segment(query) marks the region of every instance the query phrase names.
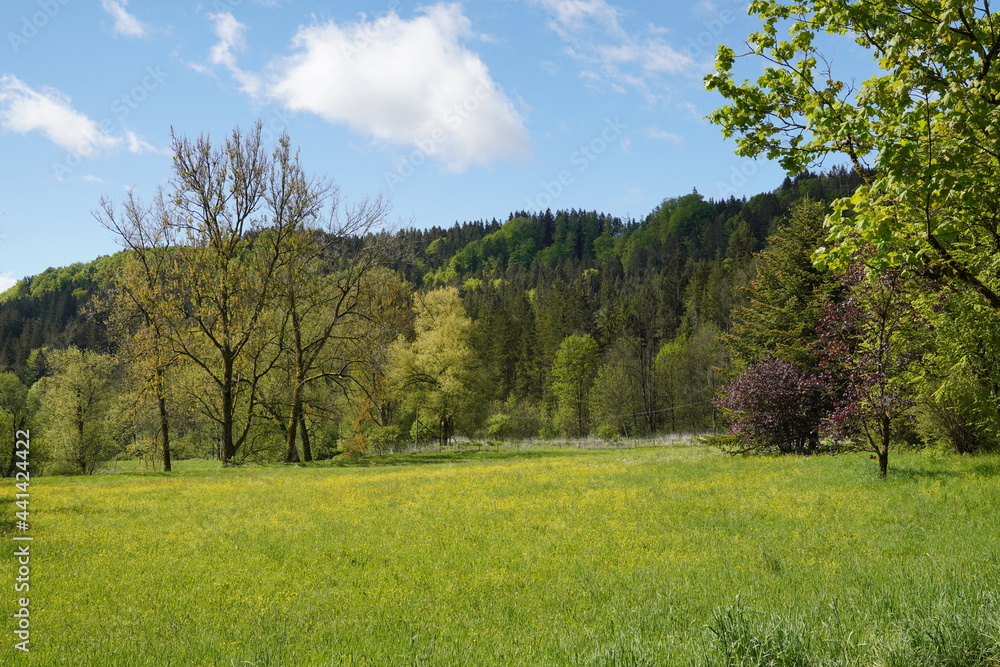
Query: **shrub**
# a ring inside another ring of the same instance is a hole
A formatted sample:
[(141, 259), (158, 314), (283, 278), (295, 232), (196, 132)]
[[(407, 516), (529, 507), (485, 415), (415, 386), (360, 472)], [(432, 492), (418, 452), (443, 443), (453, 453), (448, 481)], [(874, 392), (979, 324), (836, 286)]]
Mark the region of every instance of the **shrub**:
[(822, 420), (831, 408), (830, 392), (824, 377), (806, 374), (797, 364), (770, 358), (749, 367), (731, 382), (722, 388), (721, 397), (716, 403), (729, 421), (729, 435), (740, 451), (795, 453), (814, 453), (819, 447), (819, 428)]
[(949, 370), (947, 377), (931, 392), (922, 397), (920, 407), (919, 431), (925, 440), (942, 443), (960, 454), (977, 452), (994, 447), (996, 443), (997, 421), (989, 390), (976, 377), (971, 369), (967, 359), (963, 359)]

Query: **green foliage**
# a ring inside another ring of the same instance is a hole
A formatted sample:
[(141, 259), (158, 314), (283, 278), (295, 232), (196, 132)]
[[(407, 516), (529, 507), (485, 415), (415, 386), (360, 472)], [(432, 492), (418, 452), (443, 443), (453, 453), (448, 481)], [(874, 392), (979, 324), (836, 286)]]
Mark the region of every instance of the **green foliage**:
[(565, 338), (561, 344), (553, 365), (551, 374), (552, 378), (551, 389), (557, 403), (554, 419), (555, 424), (563, 434), (572, 437), (586, 435), (590, 429), (589, 394), (597, 372), (600, 360), (596, 342), (588, 335), (579, 336), (573, 335)]
[[(117, 335), (113, 339), (123, 360), (159, 347), (167, 364), (179, 350), (208, 360), (212, 338), (172, 324), (222, 321), (201, 312), (212, 299), (173, 299), (181, 286), (217, 286), (216, 273), (230, 271), (229, 290), (263, 295), (269, 289), (256, 329), (229, 331), (234, 341), (250, 330), (252, 352), (233, 365), (235, 444), (241, 438), (262, 456), (273, 449), (267, 438), (285, 438), (285, 457), (292, 453), (294, 405), (298, 402), (307, 418), (294, 429), (315, 435), (329, 422), (342, 423), (346, 439), (370, 422), (400, 428), (409, 443), (412, 428), (474, 435), (491, 415), (507, 415), (506, 426), (493, 429), (512, 438), (565, 435), (567, 422), (548, 423), (559, 411), (559, 399), (551, 390), (553, 367), (562, 342), (569, 336), (591, 336), (607, 369), (585, 402), (586, 428), (616, 438), (671, 430), (704, 431), (713, 428), (710, 391), (727, 372), (728, 361), (711, 340), (733, 326), (733, 313), (747, 300), (741, 289), (753, 272), (753, 256), (776, 220), (806, 194), (824, 201), (850, 192), (858, 178), (836, 170), (826, 177), (804, 172), (774, 191), (743, 200), (710, 201), (696, 193), (668, 199), (642, 221), (623, 221), (598, 213), (572, 210), (515, 213), (502, 225), (495, 221), (354, 237), (315, 236), (332, 250), (312, 263), (287, 262), (266, 282), (256, 275), (267, 268), (256, 252), (278, 248), (274, 230), (247, 235), (234, 260), (202, 272), (182, 269), (186, 259), (199, 263), (183, 241), (154, 235), (146, 241), (177, 246), (151, 258), (180, 267), (182, 281), (162, 279), (173, 286), (150, 304), (182, 314), (166, 320), (176, 335), (164, 336), (146, 327), (142, 346)], [(49, 272), (37, 281), (38, 296), (25, 295), (0, 305), (0, 368), (12, 368), (27, 384), (49, 373), (43, 348), (108, 349), (107, 325), (121, 322), (86, 304), (107, 282), (108, 266), (134, 275), (138, 266), (134, 253)], [(397, 371), (390, 373), (388, 347), (401, 331), (412, 331), (411, 301), (432, 289), (416, 290), (397, 276), (406, 274), (419, 284), (457, 287), (469, 324), (462, 343), (479, 397), (458, 401), (444, 420)], [(222, 396), (227, 352), (221, 349), (216, 376), (195, 374), (196, 366), (163, 378), (166, 392), (159, 392), (155, 364), (137, 369), (120, 388), (131, 392), (132, 434), (137, 450), (150, 454), (162, 427), (155, 395), (164, 393), (170, 421), (177, 410), (178, 427), (169, 433), (185, 456), (198, 454), (218, 439), (210, 424), (225, 419)], [(366, 298), (342, 308), (295, 276), (324, 276), (332, 288), (372, 242), (386, 246), (384, 276), (365, 284)], [(666, 343), (683, 338), (685, 347), (668, 379), (656, 368), (655, 355)], [(353, 324), (336, 328), (334, 343), (320, 345), (324, 327), (347, 313)], [(258, 302), (237, 298), (231, 321), (245, 321)], [(134, 312), (120, 313), (130, 335), (142, 332)], [(139, 218), (149, 209), (130, 199), (125, 212)], [(295, 286), (297, 294), (284, 290), (285, 307), (277, 308), (276, 286)], [(325, 451), (338, 451), (338, 426)]]
[(100, 464), (112, 458), (121, 448), (113, 439), (114, 427), (111, 421), (111, 412), (116, 396), (114, 392), (116, 373), (115, 363), (110, 356), (74, 348), (61, 351), (54, 351), (49, 355), (54, 374), (37, 382), (40, 405), (39, 414), (40, 429), (43, 433), (54, 460), (85, 474), (93, 474)]
[[(737, 136), (738, 154), (778, 159), (790, 175), (831, 155), (846, 158), (865, 183), (849, 197), (838, 200), (827, 222), (831, 226), (830, 247), (819, 251), (818, 260), (841, 270), (849, 265), (855, 252), (864, 247), (872, 252), (872, 268), (923, 266), (935, 275), (957, 281), (975, 291), (995, 311), (1000, 310), (1000, 237), (996, 233), (1000, 199), (1000, 164), (995, 147), (995, 129), (1000, 118), (1000, 86), (993, 67), (1000, 40), (989, 5), (978, 5), (970, 0), (937, 3), (821, 0), (814, 2), (759, 0), (749, 10), (761, 20), (760, 30), (748, 36), (749, 53), (765, 65), (756, 81), (734, 79), (737, 55), (730, 47), (719, 47), (715, 71), (705, 82), (730, 102), (710, 115), (727, 136)], [(820, 51), (819, 43), (836, 41), (851, 39), (878, 60), (875, 73), (858, 84), (833, 72), (832, 60)]]
[(405, 447), (410, 441), (407, 435), (399, 425), (380, 426), (369, 422), (364, 429), (364, 451), (373, 454), (391, 453)]
[(706, 234), (711, 228), (711, 224), (717, 215), (716, 207), (707, 201), (698, 193), (691, 194), (665, 200), (657, 209), (653, 211), (641, 227), (626, 236), (622, 242), (621, 259), (624, 266), (633, 267), (639, 263), (638, 253), (639, 249), (653, 247), (658, 244), (665, 244), (670, 241), (681, 242), (687, 255), (697, 254), (706, 244)]
[(640, 378), (642, 370), (625, 345), (619, 344), (606, 356), (605, 363), (598, 369), (589, 397), (589, 412), (591, 416), (594, 432), (600, 437), (607, 440), (616, 440), (622, 437), (634, 437), (644, 432), (646, 423)]
[[(0, 433), (6, 434), (7, 442), (17, 442), (13, 436), (17, 431), (30, 429), (33, 415), (35, 408), (29, 400), (29, 390), (14, 373), (0, 373)], [(0, 448), (0, 473), (9, 476), (14, 472), (14, 466), (16, 462), (15, 445), (11, 444), (9, 448)]]
[(715, 410), (711, 404), (722, 383), (723, 374), (721, 370), (727, 364), (727, 355), (725, 347), (721, 341), (721, 333), (713, 324), (703, 324), (690, 336), (682, 334), (662, 346), (655, 357), (653, 369), (655, 380), (660, 388), (659, 410), (664, 413), (667, 430), (674, 433), (683, 432), (692, 433), (713, 430), (717, 427)]
[(968, 359), (963, 357), (959, 362), (945, 370), (945, 374), (936, 387), (932, 385), (919, 402), (919, 428), (925, 440), (942, 444), (960, 454), (973, 453), (995, 448), (998, 444), (997, 435), (1000, 430), (996, 404), (989, 390), (976, 376)]
[(768, 247), (756, 256), (756, 276), (748, 287), (749, 303), (735, 314), (733, 330), (724, 337), (736, 367), (740, 369), (769, 357), (794, 363), (804, 369), (816, 369), (818, 362), (814, 349), (819, 339), (818, 325), (823, 313), (823, 306), (831, 302), (840, 288), (840, 283), (830, 272), (819, 269), (812, 263), (812, 257), (825, 236), (823, 207), (817, 202), (804, 200), (794, 206), (789, 221), (769, 240)]
[(428, 293), (417, 301), (414, 338), (410, 343), (402, 338), (396, 343), (393, 376), (402, 393), (404, 403), (415, 416), (413, 436), (416, 441), (424, 440), (433, 434), (444, 447), (456, 431), (471, 435), (479, 426), (483, 411), (482, 406), (487, 397), (470, 343), (472, 321), (466, 316), (457, 288), (443, 288)]

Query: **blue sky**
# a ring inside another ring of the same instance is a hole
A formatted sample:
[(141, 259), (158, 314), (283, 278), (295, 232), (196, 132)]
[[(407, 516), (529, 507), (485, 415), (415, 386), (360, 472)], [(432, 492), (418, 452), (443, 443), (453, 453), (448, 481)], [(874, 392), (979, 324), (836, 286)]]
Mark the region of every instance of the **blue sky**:
[(159, 2), (148, 0), (9, 0), (0, 9), (0, 289), (25, 276), (117, 251), (114, 238), (92, 218), (102, 194), (119, 201), (129, 187), (148, 199), (170, 175), (169, 132), (222, 139), (237, 125), (248, 127), (259, 117), (271, 136), (287, 130), (309, 171), (334, 179), (347, 202), (382, 193), (392, 201), (391, 222), (405, 226), (451, 226), (455, 221), (505, 219), (511, 211), (578, 208), (640, 219), (665, 198), (697, 190), (707, 197), (742, 196), (775, 188), (783, 176), (777, 166), (734, 156), (734, 144), (703, 118), (721, 99), (702, 89), (718, 43), (739, 44), (756, 25), (745, 13), (745, 1), (621, 2), (606, 0), (502, 0), (428, 4), (350, 0), (334, 3), (287, 0), (230, 0)]

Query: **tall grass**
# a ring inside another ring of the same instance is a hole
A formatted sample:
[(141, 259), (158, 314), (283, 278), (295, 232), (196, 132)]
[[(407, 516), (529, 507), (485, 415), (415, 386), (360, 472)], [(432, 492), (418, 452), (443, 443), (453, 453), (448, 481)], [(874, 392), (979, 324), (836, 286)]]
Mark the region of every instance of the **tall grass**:
[[(897, 455), (888, 480), (880, 481), (868, 457), (743, 459), (692, 446), (599, 450), (566, 448), (402, 454), (348, 466), (256, 467), (38, 480), (32, 486), (32, 652), (26, 657), (13, 650), (13, 635), (0, 649), (3, 664), (84, 665), (1000, 665), (1000, 477), (1000, 459)], [(7, 537), (1, 553), (13, 582), (13, 547)], [(16, 603), (10, 584), (0, 609), (9, 620)]]

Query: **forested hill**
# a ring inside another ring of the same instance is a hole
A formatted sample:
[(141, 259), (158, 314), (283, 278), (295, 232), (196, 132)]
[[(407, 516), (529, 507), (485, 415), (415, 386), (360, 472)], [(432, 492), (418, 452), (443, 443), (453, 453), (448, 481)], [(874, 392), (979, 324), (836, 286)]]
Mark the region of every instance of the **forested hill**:
[(852, 192), (860, 182), (854, 173), (836, 167), (827, 174), (804, 173), (794, 179), (788, 178), (777, 190), (745, 199), (707, 200), (696, 192), (666, 200), (642, 221), (624, 220), (601, 213), (574, 210), (511, 213), (502, 226), (495, 218), (490, 222), (468, 222), (448, 228), (408, 229), (394, 235), (404, 258), (396, 267), (410, 282), (422, 287), (445, 284), (460, 284), (468, 278), (499, 278), (509, 271), (517, 275), (527, 270), (540, 281), (547, 270), (562, 269), (571, 273), (592, 267), (611, 257), (617, 258), (625, 272), (643, 274), (665, 268), (676, 253), (692, 261), (712, 260), (729, 253), (731, 242), (746, 243), (739, 252), (754, 252), (762, 247), (776, 220), (786, 217), (790, 204), (806, 197), (823, 203)]
[[(824, 175), (805, 173), (770, 192), (747, 199), (707, 200), (696, 192), (666, 200), (642, 221), (624, 220), (600, 213), (574, 210), (512, 213), (504, 224), (494, 221), (398, 231), (384, 239), (396, 247), (394, 267), (419, 289), (459, 286), (464, 307), (473, 322), (473, 350), (491, 381), (493, 402), (508, 405), (539, 403), (544, 398), (554, 357), (566, 336), (590, 334), (605, 359), (618, 359), (620, 367), (638, 363), (636, 377), (648, 377), (656, 354), (668, 342), (677, 341), (689, 355), (713, 356), (712, 339), (730, 327), (730, 313), (742, 298), (739, 289), (748, 282), (753, 255), (796, 200), (807, 198), (825, 202), (853, 191), (858, 182), (851, 173), (838, 169)], [(0, 297), (0, 370), (12, 370), (29, 383), (45, 371), (28, 365), (34, 349), (73, 347), (109, 351), (109, 338), (101, 322), (89, 315), (88, 303), (107, 285), (116, 257), (103, 257), (90, 263), (50, 270), (22, 281)], [(686, 412), (655, 407), (646, 391), (634, 428), (660, 429), (665, 413), (694, 427), (709, 418), (704, 402)]]

